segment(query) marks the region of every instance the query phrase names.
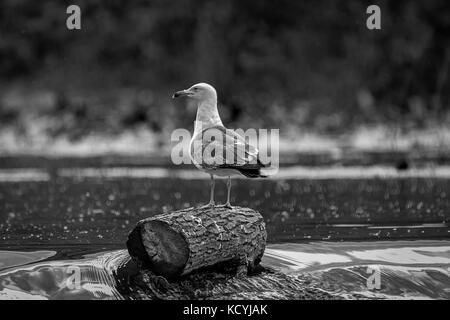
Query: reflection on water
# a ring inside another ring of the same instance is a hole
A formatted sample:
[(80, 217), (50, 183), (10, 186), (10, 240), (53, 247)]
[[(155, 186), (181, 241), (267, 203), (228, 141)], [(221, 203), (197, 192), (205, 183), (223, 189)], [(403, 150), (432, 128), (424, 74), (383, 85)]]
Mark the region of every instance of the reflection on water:
[[(232, 289), (228, 288), (228, 297), (231, 290), (238, 294), (243, 290), (247, 292), (261, 291), (259, 286), (262, 281), (265, 285), (264, 291), (257, 294), (258, 298), (276, 297), (280, 299), (296, 297), (296, 290), (299, 296), (309, 291), (309, 298), (317, 298), (326, 293), (336, 298), (421, 299), (450, 299), (450, 241), (381, 241), (377, 242), (319, 242), (288, 244), (273, 244), (268, 246), (261, 264), (266, 268), (287, 276), (273, 284), (265, 275), (255, 275), (241, 283), (242, 289), (236, 283)], [(12, 267), (0, 272), (0, 299), (125, 299), (130, 297), (125, 276), (118, 271), (125, 268), (129, 262), (129, 257), (125, 249), (93, 254), (88, 254), (81, 259), (71, 260), (53, 260)], [(375, 269), (379, 274), (379, 288), (370, 287), (368, 280)], [(34, 259), (38, 260), (42, 258), (37, 252), (22, 253), (29, 256), (28, 262)], [(208, 289), (216, 295), (203, 298), (218, 298), (217, 293), (222, 289), (220, 283), (214, 288)], [(74, 270), (79, 270), (79, 286), (74, 284)], [(10, 255), (9, 251), (1, 251), (0, 255)], [(283, 284), (288, 290), (283, 291)]]
[(0, 258), (1, 256), (0, 265), (0, 271), (4, 269), (9, 268), (15, 266), (23, 265), (35, 262), (49, 258), (55, 255), (57, 253), (54, 251), (42, 251), (28, 252), (6, 251), (0, 251)]
[[(124, 250), (93, 255), (89, 255), (83, 259), (75, 260), (60, 260), (36, 263), (28, 265), (5, 270), (0, 273), (0, 299), (121, 299), (121, 296), (116, 289), (116, 282), (114, 278), (114, 271), (119, 266), (123, 257)], [(38, 254), (36, 252), (22, 253), (30, 256), (30, 260)], [(0, 256), (10, 255), (8, 251), (0, 251)]]
[(270, 245), (265, 253), (265, 259), (273, 258), (279, 261), (286, 261), (285, 267), (278, 270), (289, 273), (301, 270), (306, 271), (328, 268), (337, 265), (341, 266), (352, 265), (356, 263), (365, 265), (372, 264), (394, 265), (429, 266), (441, 266), (450, 265), (450, 241), (441, 241), (421, 240), (419, 241), (400, 241), (354, 242), (338, 242), (334, 243), (324, 242), (319, 242), (303, 244), (279, 244)]
[[(428, 299), (450, 299), (450, 241), (378, 241), (370, 242), (321, 243), (272, 245), (267, 249), (263, 261), (278, 270), (288, 274), (295, 274), (315, 280), (321, 284), (321, 288), (329, 292), (345, 295), (351, 294), (369, 298), (394, 299)], [(368, 279), (376, 271), (380, 274), (380, 289), (369, 290)]]

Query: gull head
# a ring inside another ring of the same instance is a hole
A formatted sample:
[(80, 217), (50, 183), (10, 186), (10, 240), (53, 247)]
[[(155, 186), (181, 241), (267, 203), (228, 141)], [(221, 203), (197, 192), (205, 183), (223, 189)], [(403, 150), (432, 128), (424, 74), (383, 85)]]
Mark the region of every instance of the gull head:
[(200, 101), (212, 99), (216, 100), (217, 99), (217, 95), (216, 91), (213, 86), (210, 85), (205, 83), (199, 83), (194, 85), (187, 89), (175, 92), (172, 97), (173, 98), (185, 96), (196, 100), (200, 100)]

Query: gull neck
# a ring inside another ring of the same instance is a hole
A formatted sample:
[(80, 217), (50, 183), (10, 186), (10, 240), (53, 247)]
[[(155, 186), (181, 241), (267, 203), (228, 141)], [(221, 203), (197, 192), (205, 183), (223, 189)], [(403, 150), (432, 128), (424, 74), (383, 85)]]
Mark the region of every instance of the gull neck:
[(199, 102), (197, 112), (194, 130), (194, 134), (198, 133), (208, 128), (220, 125), (224, 126), (223, 125), (218, 112), (217, 103), (217, 98), (210, 98)]

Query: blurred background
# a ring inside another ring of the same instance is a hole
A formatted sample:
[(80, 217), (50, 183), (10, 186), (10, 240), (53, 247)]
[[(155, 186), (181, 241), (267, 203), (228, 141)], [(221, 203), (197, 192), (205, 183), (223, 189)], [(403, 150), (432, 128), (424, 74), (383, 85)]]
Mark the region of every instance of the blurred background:
[[(168, 156), (170, 152), (170, 134), (174, 128), (183, 127), (192, 130), (196, 110), (185, 101), (171, 100), (172, 93), (198, 82), (208, 82), (215, 86), (219, 94), (219, 110), (225, 124), (232, 128), (280, 128), (281, 142), (280, 149), (286, 162), (289, 154), (331, 154), (334, 160), (352, 152), (402, 153), (396, 162), (430, 156), (446, 161), (450, 145), (450, 92), (449, 77), (450, 53), (450, 6), (446, 0), (416, 1), (376, 1), (381, 9), (382, 30), (368, 30), (366, 8), (374, 1), (237, 1), (120, 1), (78, 0), (63, 1), (1, 0), (0, 5), (0, 151), (1, 155), (90, 156), (112, 154)], [(75, 3), (81, 7), (81, 30), (67, 30), (66, 7)]]

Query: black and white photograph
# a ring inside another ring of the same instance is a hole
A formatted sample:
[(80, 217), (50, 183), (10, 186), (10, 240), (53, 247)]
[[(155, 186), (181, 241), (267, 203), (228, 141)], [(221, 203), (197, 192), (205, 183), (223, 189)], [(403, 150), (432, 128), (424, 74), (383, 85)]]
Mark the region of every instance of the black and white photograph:
[(283, 302), (301, 311), (302, 300), (450, 300), (450, 2), (443, 0), (321, 0), (317, 1), (269, 0), (0, 0), (0, 300), (145, 300), (156, 307), (159, 300), (175, 318), (279, 317), (281, 310), (271, 305)]

